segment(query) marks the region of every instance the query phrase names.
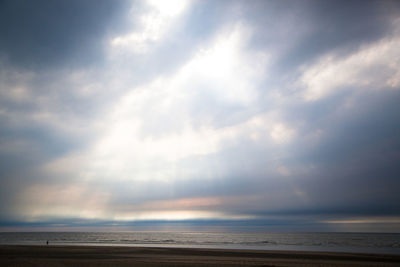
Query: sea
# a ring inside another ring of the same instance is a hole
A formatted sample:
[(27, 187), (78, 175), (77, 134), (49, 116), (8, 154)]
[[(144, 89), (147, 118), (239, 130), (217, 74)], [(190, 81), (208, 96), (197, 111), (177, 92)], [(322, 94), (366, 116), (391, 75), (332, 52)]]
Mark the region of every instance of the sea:
[(312, 233), (242, 232), (190, 232), (146, 231), (134, 231), (132, 232), (0, 232), (0, 244), (5, 245), (46, 245), (47, 240), (51, 246), (79, 245), (82, 246), (115, 246), (166, 247), (201, 248), (236, 249), (267, 250), (304, 251), (319, 251), (342, 252), (368, 253), (387, 254), (400, 254), (400, 233)]

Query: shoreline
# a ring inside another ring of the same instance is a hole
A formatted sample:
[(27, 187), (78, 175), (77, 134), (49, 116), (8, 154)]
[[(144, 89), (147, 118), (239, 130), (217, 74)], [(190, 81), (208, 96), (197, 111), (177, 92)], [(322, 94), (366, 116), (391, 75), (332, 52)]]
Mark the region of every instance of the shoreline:
[[(81, 242), (77, 243), (73, 242), (70, 243), (66, 242), (55, 242), (49, 241), (48, 246), (67, 247), (113, 247), (130, 248), (128, 247), (137, 248), (173, 248), (181, 249), (179, 248), (194, 249), (209, 249), (213, 250), (215, 249), (219, 250), (246, 251), (286, 252), (288, 253), (297, 251), (314, 253), (339, 253), (362, 254), (389, 255), (400, 256), (400, 248), (388, 248), (356, 247), (334, 247), (300, 246), (273, 246), (269, 247), (263, 246), (222, 245), (218, 244), (215, 245), (211, 244), (204, 245), (188, 244), (185, 245), (181, 244), (142, 243), (107, 243), (89, 242), (85, 243)], [(47, 246), (45, 242), (33, 242), (31, 243), (0, 243), (0, 246)]]
[(334, 252), (293, 251), (271, 250), (223, 249), (199, 248), (144, 247), (104, 246), (96, 246), (28, 245), (0, 245), (0, 266), (52, 266), (56, 265), (71, 266), (185, 266), (302, 266), (400, 266), (400, 255), (360, 253)]

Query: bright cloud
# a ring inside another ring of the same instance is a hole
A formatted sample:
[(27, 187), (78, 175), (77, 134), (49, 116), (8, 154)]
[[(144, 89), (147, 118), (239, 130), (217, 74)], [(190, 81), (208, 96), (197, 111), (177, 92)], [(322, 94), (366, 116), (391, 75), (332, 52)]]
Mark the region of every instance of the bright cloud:
[(338, 90), (345, 88), (356, 88), (361, 89), (378, 88), (382, 85), (391, 88), (397, 88), (400, 84), (400, 74), (399, 70), (400, 54), (400, 39), (391, 37), (364, 47), (350, 56), (342, 58), (337, 58), (332, 55), (325, 56), (315, 64), (308, 68), (304, 71), (301, 80), (305, 87), (303, 98), (307, 101), (314, 101), (326, 97)]
[(222, 33), (211, 43), (209, 48), (203, 48), (176, 73), (167, 77), (161, 77), (146, 85), (131, 90), (121, 97), (105, 119), (103, 133), (86, 154), (90, 166), (91, 172), (95, 173), (112, 174), (112, 179), (133, 179), (137, 180), (158, 179), (168, 180), (173, 178), (168, 171), (155, 174), (147, 168), (149, 162), (158, 161), (175, 162), (191, 156), (212, 154), (222, 149), (222, 145), (242, 132), (242, 125), (233, 127), (213, 128), (210, 124), (205, 124), (199, 128), (194, 128), (191, 117), (190, 104), (195, 102), (196, 93), (204, 92), (218, 102), (236, 105), (248, 106), (256, 100), (256, 83), (263, 78), (262, 74), (266, 64), (264, 55), (244, 53), (243, 48), (250, 33), (240, 24), (231, 31), (226, 31)]
[(286, 143), (291, 141), (292, 137), (293, 137), (295, 132), (294, 130), (289, 128), (283, 124), (279, 123), (273, 126), (271, 131), (270, 134), (272, 139), (276, 142), (280, 144)]
[[(176, 21), (181, 13), (188, 7), (189, 1), (185, 0), (162, 1), (160, 0), (149, 0), (148, 4), (151, 9), (147, 12), (140, 16), (140, 29), (124, 35), (118, 36), (112, 39), (111, 44), (112, 48), (117, 50), (117, 52), (125, 51), (123, 52), (145, 53), (158, 41), (166, 34)], [(133, 7), (132, 12), (135, 12), (135, 7)]]

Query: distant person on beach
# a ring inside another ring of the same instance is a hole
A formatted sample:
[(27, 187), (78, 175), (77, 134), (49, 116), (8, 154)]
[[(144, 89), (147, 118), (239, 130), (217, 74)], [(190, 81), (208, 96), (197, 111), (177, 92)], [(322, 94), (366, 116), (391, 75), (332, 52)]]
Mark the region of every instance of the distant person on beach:
[(50, 244), (49, 243), (48, 239), (46, 242), (46, 245)]

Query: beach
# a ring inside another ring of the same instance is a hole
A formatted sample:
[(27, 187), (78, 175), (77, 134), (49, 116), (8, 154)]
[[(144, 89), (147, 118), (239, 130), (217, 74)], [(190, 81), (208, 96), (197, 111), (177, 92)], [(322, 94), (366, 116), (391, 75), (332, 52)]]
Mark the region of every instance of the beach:
[(251, 250), (206, 249), (192, 248), (166, 248), (99, 246), (51, 246), (4, 245), (0, 247), (0, 266), (7, 266), (400, 266), (400, 255), (367, 254), (349, 253), (325, 252), (279, 251)]

